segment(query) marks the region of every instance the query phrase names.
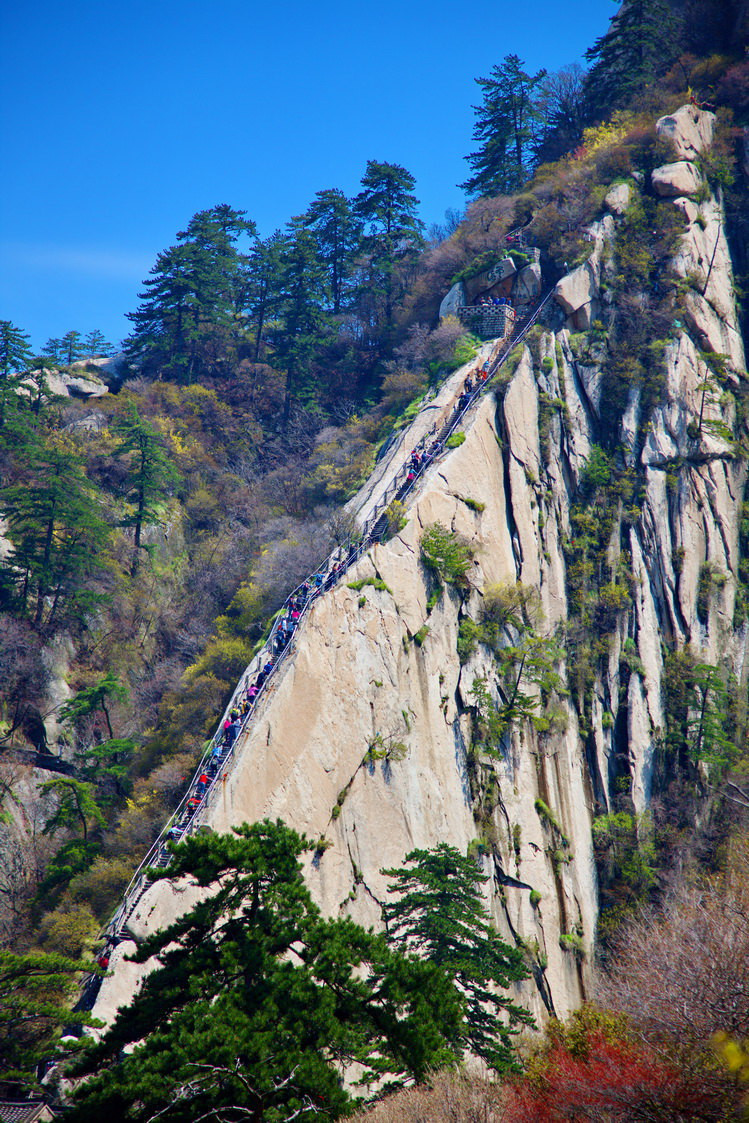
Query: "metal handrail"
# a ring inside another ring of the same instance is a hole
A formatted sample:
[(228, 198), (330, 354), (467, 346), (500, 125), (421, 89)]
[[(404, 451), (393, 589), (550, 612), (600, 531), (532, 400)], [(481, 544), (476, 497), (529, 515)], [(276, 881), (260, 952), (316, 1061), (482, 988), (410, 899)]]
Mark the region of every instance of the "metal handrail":
[[(333, 549), (319, 566), (289, 594), (277, 616), (264, 643), (240, 677), (212, 738), (207, 743), (195, 773), (182, 798), (135, 871), (113, 916), (103, 930), (103, 935), (118, 938), (147, 886), (146, 871), (168, 852), (167, 845), (172, 830), (179, 822), (216, 747), (223, 740), (223, 724), (245, 690), (255, 667), (259, 667), (264, 651), (270, 658), (272, 668), (242, 719), (239, 732), (221, 760), (221, 765), (202, 794), (199, 806), (180, 832), (181, 839), (197, 830), (216, 794), (219, 780), (224, 783), (229, 774), (225, 767), (235, 763), (240, 738), (249, 722), (257, 713), (261, 700), (268, 696), (276, 671), (291, 653), (304, 617), (318, 597), (329, 590), (372, 544), (381, 540), (388, 529), (385, 525), (377, 535), (376, 528), (394, 498), (405, 499), (412, 493), (426, 469), (443, 454), (446, 442), (478, 399), (488, 388), (492, 380), (511, 352), (522, 342), (553, 294), (551, 288), (531, 313), (516, 325), (516, 330), (499, 353), (487, 360), (489, 372), (447, 420), (433, 426), (414, 444), (410, 455), (423, 450), (425, 454), (417, 469), (411, 468), (407, 459), (398, 469), (358, 533)], [(300, 596), (306, 585), (308, 590), (293, 632), (281, 651), (273, 654), (273, 645), (285, 607)], [(326, 574), (320, 586), (310, 585), (318, 574)], [(333, 582), (328, 584), (337, 564), (341, 567)], [(439, 450), (430, 456), (425, 453), (436, 444)], [(412, 470), (415, 476), (409, 483), (408, 476)]]

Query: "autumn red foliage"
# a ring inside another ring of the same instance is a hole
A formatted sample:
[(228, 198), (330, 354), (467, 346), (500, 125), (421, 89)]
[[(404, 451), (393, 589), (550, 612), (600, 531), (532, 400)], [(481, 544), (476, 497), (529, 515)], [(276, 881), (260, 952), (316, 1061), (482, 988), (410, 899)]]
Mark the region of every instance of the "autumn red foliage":
[(554, 1045), (548, 1054), (542, 1073), (520, 1080), (509, 1093), (502, 1123), (568, 1123), (572, 1121), (595, 1120), (599, 1123), (652, 1123), (680, 1123), (714, 1120), (720, 1117), (714, 1095), (697, 1072), (691, 1073), (676, 1069), (662, 1060), (652, 1051), (624, 1040), (612, 1040), (602, 1033), (591, 1036), (586, 1057), (577, 1055), (563, 1044)]

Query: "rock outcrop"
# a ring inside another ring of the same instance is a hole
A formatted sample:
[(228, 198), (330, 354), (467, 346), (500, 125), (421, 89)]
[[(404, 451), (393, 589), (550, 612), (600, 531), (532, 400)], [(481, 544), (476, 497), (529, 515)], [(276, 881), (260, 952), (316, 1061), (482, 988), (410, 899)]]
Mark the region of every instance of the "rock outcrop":
[(689, 196), (697, 193), (703, 185), (703, 179), (698, 169), (691, 163), (687, 161), (678, 161), (655, 168), (652, 173), (652, 184), (657, 194), (667, 197)]
[[(341, 585), (315, 603), (297, 637), (293, 653), (249, 729), (208, 813), (207, 826), (221, 832), (244, 820), (281, 817), (313, 839), (327, 841), (308, 862), (308, 882), (323, 911), (377, 926), (387, 887), (381, 869), (399, 863), (410, 849), (448, 842), (464, 850), (471, 844), (489, 877), (487, 900), (500, 932), (523, 945), (533, 977), (517, 993), (538, 1015), (567, 1013), (588, 995), (597, 912), (597, 887), (591, 828), (595, 817), (615, 807), (613, 779), (626, 767), (633, 809), (643, 813), (650, 802), (656, 752), (665, 727), (664, 639), (676, 646), (693, 645), (708, 662), (727, 658), (741, 674), (748, 630), (732, 626), (739, 579), (739, 524), (747, 471), (732, 449), (733, 403), (709, 390), (708, 350), (725, 353), (733, 380), (744, 376), (744, 356), (733, 297), (731, 265), (718, 198), (682, 206), (686, 226), (674, 264), (677, 272), (696, 281), (684, 298), (685, 311), (665, 346), (662, 396), (645, 418), (640, 388), (632, 388), (618, 425), (628, 465), (640, 475), (639, 508), (624, 521), (620, 510), (609, 549), (610, 567), (627, 564), (627, 585), (607, 630), (605, 651), (592, 671), (591, 710), (583, 722), (569, 698), (560, 697), (542, 722), (518, 721), (508, 729), (495, 756), (481, 759), (475, 742), (478, 682), (498, 698), (497, 660), (486, 643), (458, 651), (462, 621), (479, 621), (490, 589), (517, 582), (536, 590), (542, 612), (539, 635), (552, 638), (569, 616), (568, 565), (578, 488), (600, 433), (607, 342), (591, 338), (583, 354), (568, 330), (590, 326), (604, 304), (601, 291), (619, 218), (632, 200), (630, 191), (606, 202), (610, 211), (591, 227), (591, 259), (558, 282), (554, 296), (569, 320), (559, 331), (538, 328), (504, 385), (480, 399), (470, 415), (464, 443), (431, 465), (419, 485), (402, 532), (369, 550)], [(419, 436), (448, 414), (466, 371), (454, 375), (384, 458), (351, 508), (365, 518)], [(472, 559), (465, 591), (446, 586), (435, 602), (433, 582), (419, 555), (424, 528), (438, 522), (470, 543)], [(128, 925), (138, 938), (185, 905), (166, 882), (148, 888)], [(106, 1016), (131, 993), (139, 972), (130, 965), (105, 980), (95, 1013)], [(671, 128), (680, 153), (697, 147), (709, 127), (690, 113), (672, 115), (697, 131), (690, 141)], [(403, 759), (372, 759), (371, 747), (405, 744)], [(705, 597), (706, 566), (714, 579)]]
[(676, 157), (681, 160), (693, 161), (710, 147), (713, 141), (715, 128), (715, 115), (691, 105), (686, 105), (679, 108), (675, 113), (660, 118), (656, 123), (656, 131), (659, 137), (672, 143)]

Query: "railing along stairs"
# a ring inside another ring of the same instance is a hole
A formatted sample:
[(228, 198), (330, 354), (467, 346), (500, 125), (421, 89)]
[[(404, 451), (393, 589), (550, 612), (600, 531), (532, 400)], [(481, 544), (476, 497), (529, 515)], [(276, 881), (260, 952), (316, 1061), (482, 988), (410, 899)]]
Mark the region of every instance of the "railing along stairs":
[[(277, 641), (284, 610), (277, 613), (265, 642), (241, 677), (223, 714), (215, 734), (207, 744), (197, 769), (179, 804), (135, 871), (121, 902), (102, 934), (111, 945), (125, 937), (127, 924), (149, 883), (148, 869), (166, 869), (171, 859), (168, 842), (177, 841), (198, 830), (236, 760), (239, 739), (265, 699), (275, 688), (278, 670), (293, 650), (295, 638), (304, 618), (320, 595), (332, 588), (352, 565), (374, 544), (382, 540), (388, 530), (388, 509), (395, 498), (402, 502), (410, 496), (427, 468), (443, 454), (447, 440), (459, 427), (513, 350), (524, 340), (554, 293), (550, 288), (530, 312), (516, 324), (514, 332), (489, 359), (487, 377), (468, 394), (462, 394), (457, 407), (447, 419), (432, 426), (413, 447), (411, 454), (391, 479), (359, 531), (346, 542), (336, 547), (307, 580), (298, 585), (287, 599), (284, 608), (296, 602), (299, 614), (293, 634), (282, 646)], [(240, 709), (251, 679), (268, 662), (272, 667), (249, 708), (242, 716), (240, 733), (225, 750), (221, 747), (224, 740), (224, 723), (233, 709)], [(212, 774), (208, 788), (201, 786), (199, 778), (207, 774), (216, 758), (220, 765)], [(414, 468), (411, 459), (416, 452), (419, 457), (418, 467)]]

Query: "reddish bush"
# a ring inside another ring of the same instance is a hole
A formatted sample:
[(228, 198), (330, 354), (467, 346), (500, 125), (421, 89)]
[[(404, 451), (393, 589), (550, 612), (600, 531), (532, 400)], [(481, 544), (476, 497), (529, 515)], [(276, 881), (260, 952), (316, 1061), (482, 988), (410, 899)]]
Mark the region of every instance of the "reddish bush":
[(594, 1120), (609, 1123), (674, 1123), (678, 1121), (716, 1120), (721, 1118), (721, 1099), (703, 1080), (700, 1072), (679, 1070), (662, 1060), (655, 1051), (623, 1040), (612, 1040), (601, 1032), (590, 1039), (588, 1056), (578, 1056), (562, 1044), (553, 1047), (546, 1059), (542, 1074), (520, 1081), (511, 1092), (503, 1118), (505, 1123), (567, 1123), (571, 1121)]

